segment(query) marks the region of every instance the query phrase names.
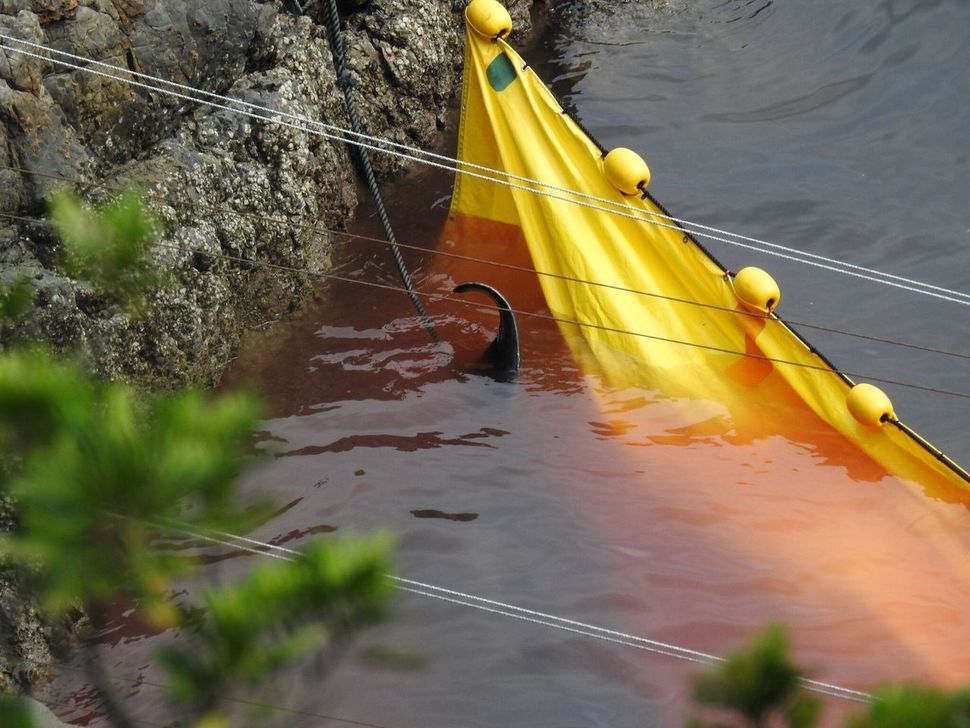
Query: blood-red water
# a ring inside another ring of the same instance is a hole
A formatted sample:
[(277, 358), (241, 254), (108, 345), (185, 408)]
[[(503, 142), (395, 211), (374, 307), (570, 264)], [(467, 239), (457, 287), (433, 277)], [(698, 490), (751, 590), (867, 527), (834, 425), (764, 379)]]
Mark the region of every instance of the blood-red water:
[[(970, 659), (963, 648), (970, 624), (961, 607), (970, 595), (966, 557), (970, 518), (964, 505), (937, 502), (878, 470), (844, 465), (859, 462), (846, 442), (815, 446), (780, 435), (752, 440), (736, 438), (713, 403), (709, 430), (649, 391), (611, 391), (580, 373), (555, 323), (523, 319), (522, 377), (510, 385), (467, 374), (494, 331), (495, 315), (446, 302), (428, 302), (452, 358), (431, 346), (402, 293), (331, 283), (323, 300), (286, 331), (272, 333), (237, 366), (234, 377), (258, 380), (277, 410), (266, 428), (287, 455), (260, 476), (257, 487), (300, 502), (261, 535), (277, 537), (324, 522), (345, 531), (388, 527), (399, 536), (399, 572), (407, 577), (720, 655), (770, 621), (790, 626), (798, 658), (821, 680), (867, 690), (887, 680), (914, 679), (949, 685), (970, 678)], [(635, 725), (645, 714), (671, 725), (686, 711), (689, 669), (673, 660), (487, 614), (407, 596), (404, 608), (434, 616), (386, 626), (380, 636), (430, 656), (426, 674), (391, 679), (352, 669), (336, 677), (343, 710), (385, 724), (400, 714), (401, 698), (389, 685), (407, 684), (407, 724), (499, 723), (511, 708), (525, 725), (551, 725), (587, 714), (584, 724)], [(535, 277), (411, 251), (410, 261), (424, 290), (445, 290), (467, 278), (495, 282), (516, 306), (536, 310)], [(416, 176), (403, 184), (403, 203), (428, 225), (413, 233), (431, 244), (442, 223), (447, 180)], [(387, 263), (375, 268), (372, 248), (358, 241), (345, 247), (342, 270), (396, 286)], [(458, 241), (444, 239), (441, 250), (475, 255)]]
[[(962, 607), (970, 596), (966, 559), (969, 515), (965, 507), (932, 500), (877, 471), (851, 474), (833, 453), (780, 435), (753, 440), (734, 437), (712, 403), (709, 432), (662, 398), (648, 391), (613, 391), (582, 375), (554, 322), (522, 320), (523, 370), (518, 381), (504, 384), (472, 371), (495, 330), (495, 313), (429, 299), (443, 347), (433, 346), (401, 292), (332, 280), (319, 288), (319, 299), (289, 321), (253, 338), (234, 367), (225, 386), (248, 384), (262, 393), (272, 409), (262, 440), (275, 456), (247, 481), (247, 489), (272, 496), (286, 507), (253, 536), (296, 548), (311, 539), (390, 529), (397, 541), (395, 572), (400, 576), (713, 654), (729, 651), (770, 621), (790, 626), (797, 658), (820, 680), (861, 689), (904, 678), (950, 685), (970, 678), (970, 661), (963, 648), (970, 622)], [(272, 702), (315, 715), (277, 714), (283, 725), (318, 725), (325, 715), (382, 726), (481, 725), (676, 725), (689, 710), (689, 683), (696, 664), (418, 595), (402, 594), (388, 623), (368, 631), (324, 684), (312, 669), (289, 672)], [(536, 308), (534, 277), (410, 250), (406, 258), (423, 290), (447, 290), (465, 278), (495, 282), (515, 305)], [(406, 178), (390, 195), (396, 220), (413, 211), (406, 241), (434, 245), (443, 223), (449, 179), (420, 173)], [(392, 266), (381, 246), (356, 239), (343, 244), (337, 255), (339, 275), (397, 288)], [(146, 639), (136, 631), (110, 650), (119, 672), (137, 668), (147, 682), (136, 689), (144, 711), (155, 711), (158, 677), (146, 664)], [(363, 658), (374, 645), (416, 654), (418, 667), (406, 671), (377, 668)], [(238, 554), (209, 566), (210, 576), (226, 580), (258, 556)], [(441, 250), (474, 254), (457, 241), (444, 239)], [(829, 721), (849, 708), (831, 700)], [(374, 223), (365, 219), (355, 233), (375, 234)]]

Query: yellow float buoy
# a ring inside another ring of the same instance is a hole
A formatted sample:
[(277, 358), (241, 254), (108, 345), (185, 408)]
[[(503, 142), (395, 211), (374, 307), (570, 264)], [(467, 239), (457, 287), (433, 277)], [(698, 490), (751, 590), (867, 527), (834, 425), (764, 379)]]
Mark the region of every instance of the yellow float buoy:
[(749, 309), (763, 313), (769, 313), (775, 309), (780, 301), (781, 295), (779, 287), (773, 278), (765, 271), (756, 267), (746, 267), (737, 273), (733, 281), (734, 290), (742, 304)]
[(627, 148), (619, 147), (611, 150), (604, 158), (604, 171), (607, 178), (612, 185), (623, 194), (629, 196), (636, 195), (649, 185), (651, 173), (648, 166), (641, 156)]
[(879, 388), (866, 383), (862, 383), (854, 385), (848, 393), (846, 401), (848, 409), (855, 419), (862, 424), (871, 427), (879, 427), (888, 421), (894, 421), (898, 419), (895, 414), (890, 400), (886, 394)]
[(512, 20), (506, 8), (496, 0), (473, 0), (465, 9), (465, 17), (468, 24), (476, 33), (490, 39), (503, 38), (509, 35), (512, 30)]

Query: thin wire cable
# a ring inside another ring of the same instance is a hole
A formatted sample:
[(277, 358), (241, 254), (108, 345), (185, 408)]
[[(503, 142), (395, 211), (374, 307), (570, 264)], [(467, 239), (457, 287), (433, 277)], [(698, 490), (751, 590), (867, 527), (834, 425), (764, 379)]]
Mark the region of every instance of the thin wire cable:
[[(825, 372), (838, 376), (860, 377), (872, 381), (900, 386), (959, 398), (970, 399), (970, 393), (931, 387), (902, 381), (835, 369), (821, 365), (815, 365), (770, 357), (709, 345), (686, 341), (614, 327), (517, 309), (507, 309), (516, 315), (548, 321), (654, 340), (749, 358), (778, 364), (782, 364)], [(406, 290), (400, 287), (331, 274), (251, 260), (236, 256), (230, 256), (169, 244), (168, 247), (253, 265), (265, 265), (297, 273), (406, 294)], [(506, 310), (494, 305), (470, 301), (441, 293), (416, 291), (417, 295), (437, 301), (443, 301), (498, 312)]]
[[(125, 71), (119, 67), (89, 58), (1, 34), (0, 39), (10, 40), (76, 60), (118, 71), (183, 90), (292, 119), (316, 128), (354, 137), (391, 148), (400, 149), (410, 154), (440, 160), (456, 166), (445, 167), (451, 172), (464, 173), (460, 166), (577, 197), (628, 211), (630, 207), (625, 203), (615, 201), (481, 165), (461, 160), (427, 150), (375, 136), (329, 124), (285, 111), (278, 111), (260, 105), (131, 70)], [(970, 293), (964, 293), (818, 255), (706, 225), (671, 216), (664, 213), (645, 210), (642, 214), (722, 235), (773, 248), (794, 254), (834, 263), (865, 272), (955, 295), (970, 298)], [(411, 161), (422, 161), (405, 155)], [(124, 82), (124, 78), (111, 76)], [(79, 70), (88, 70), (75, 66)]]
[[(399, 242), (401, 248), (499, 268), (591, 286), (597, 287), (709, 309), (752, 318), (764, 319), (768, 316), (741, 308), (735, 308), (686, 299), (624, 286), (588, 280), (562, 274), (536, 270), (523, 266), (471, 256)], [(800, 327), (838, 335), (956, 358), (970, 360), (970, 354), (958, 352), (877, 336), (785, 318), (785, 322)], [(382, 239), (350, 232), (325, 228), (311, 227), (312, 230), (377, 244), (387, 244)], [(287, 221), (253, 214), (262, 219), (284, 225)], [(226, 213), (233, 212), (227, 208), (214, 207), (209, 209)], [(237, 213), (246, 216), (250, 213)], [(297, 224), (293, 227), (303, 227)]]
[[(497, 312), (508, 310), (515, 315), (546, 321), (632, 336), (768, 362), (823, 372), (845, 379), (852, 377), (963, 399), (970, 399), (970, 392), (958, 391), (926, 386), (910, 382), (837, 369), (827, 365), (815, 365), (677, 339), (610, 326), (518, 309), (504, 309), (492, 304), (472, 301), (442, 293), (414, 290), (415, 294), (437, 302), (443, 301), (463, 306)], [(399, 293), (408, 294), (406, 289), (396, 286), (339, 275), (257, 260), (159, 241), (156, 246), (252, 266), (258, 266), (313, 277)], [(0, 217), (29, 223), (51, 225), (49, 220), (0, 213)], [(772, 317), (765, 319), (783, 325), (782, 320)]]
[[(384, 575), (401, 590), (447, 601), (454, 601), (448, 597), (472, 601), (533, 618), (539, 618), (585, 630), (583, 634), (590, 636), (606, 635), (615, 638), (622, 638), (627, 646), (638, 646), (656, 653), (700, 663), (708, 663), (721, 659), (709, 654), (650, 639), (627, 634), (589, 624), (551, 615), (501, 602), (389, 574)], [(294, 561), (302, 555), (299, 551), (223, 531), (212, 531), (212, 533), (234, 540), (228, 541), (212, 536), (208, 536), (182, 527), (169, 520), (164, 525), (187, 536), (279, 560)]]
[[(725, 662), (724, 657), (583, 622), (423, 582), (386, 574), (399, 590), (433, 599), (556, 629), (621, 645), (684, 661), (707, 665)], [(293, 561), (301, 557), (301, 552), (282, 546), (223, 531), (212, 530), (211, 535), (188, 529), (173, 521), (160, 524), (152, 524), (187, 536), (211, 543), (278, 560)], [(804, 677), (802, 681), (808, 689), (844, 700), (865, 703), (873, 699), (870, 693)], [(127, 517), (111, 514), (123, 518)]]
[[(388, 578), (399, 584), (401, 589), (435, 598), (442, 594), (461, 599), (474, 601), (504, 610), (509, 610), (531, 617), (540, 618), (624, 640), (623, 645), (634, 641), (638, 647), (650, 648), (661, 654), (691, 661), (708, 663), (725, 661), (721, 657), (707, 653), (586, 623), (516, 606), (511, 604), (393, 575), (387, 574)], [(245, 536), (224, 531), (212, 530), (217, 535), (232, 539), (241, 544), (249, 544), (262, 547), (267, 550), (246, 549), (258, 554), (281, 558), (270, 551), (276, 551), (294, 558), (299, 557), (301, 552), (276, 544), (261, 541)], [(849, 694), (866, 701), (871, 699), (872, 694), (828, 683), (806, 679), (806, 681), (822, 688)], [(434, 591), (436, 595), (426, 594), (419, 589)], [(217, 541), (223, 545), (233, 546), (223, 541)], [(169, 521), (169, 527), (176, 522)], [(598, 636), (584, 632), (588, 636)]]
[[(396, 245), (401, 248), (494, 267), (623, 292), (755, 318), (767, 318), (763, 315), (741, 308), (734, 308), (701, 302), (633, 288), (583, 279), (567, 275), (535, 270), (531, 268), (489, 259), (474, 257), (397, 241)], [(146, 191), (146, 197), (178, 207), (186, 207), (263, 221), (301, 230), (340, 236), (387, 246), (388, 240), (305, 223), (295, 222), (277, 217), (188, 200), (184, 200)], [(956, 358), (970, 360), (970, 355), (943, 349), (794, 320), (786, 319), (787, 323), (802, 327), (864, 340)], [(97, 188), (118, 192), (120, 187), (102, 182), (89, 182), (84, 180), (7, 165), (0, 165), (0, 169), (61, 181), (89, 188)]]
[[(732, 308), (618, 285), (599, 282), (566, 275), (536, 270), (523, 266), (395, 241), (399, 248), (421, 252), (463, 261), (596, 287), (639, 295), (754, 318), (767, 318), (764, 314), (749, 311), (743, 308)], [(196, 209), (263, 221), (301, 230), (340, 236), (387, 246), (388, 240), (305, 223), (296, 222), (273, 216), (181, 199), (146, 191), (146, 197), (177, 207)], [(801, 327), (949, 357), (970, 360), (970, 354), (957, 352), (790, 319), (785, 319), (786, 323)], [(89, 182), (84, 180), (7, 165), (0, 165), (0, 169), (64, 182), (88, 188), (97, 188), (115, 192), (121, 191), (121, 187), (103, 182)], [(150, 180), (157, 184), (159, 180)]]
[[(265, 112), (268, 116), (246, 111), (156, 86), (145, 84), (115, 73), (106, 73), (48, 56), (44, 56), (0, 43), (0, 48), (149, 90), (313, 134), (442, 169), (599, 211), (755, 251), (796, 262), (970, 307), (970, 294), (822, 256), (691, 222), (649, 210), (634, 210), (627, 205), (487, 168), (488, 175), (469, 171), (469, 167), (480, 167), (442, 155), (432, 155), (448, 159), (454, 166), (434, 162), (424, 157), (433, 154), (407, 147), (421, 155), (389, 149), (397, 144), (374, 136), (377, 144), (346, 138), (354, 132), (342, 129), (338, 135), (323, 130), (332, 127), (305, 117), (234, 99), (115, 66), (6, 35), (0, 33), (0, 39), (16, 42), (52, 53), (80, 60), (89, 65), (99, 65), (125, 74), (148, 78), (153, 81)], [(559, 190), (564, 194), (572, 195), (573, 199), (545, 191), (547, 189)], [(507, 180), (512, 178), (525, 180), (528, 186)], [(300, 125), (284, 121), (285, 117), (300, 120)], [(657, 218), (671, 220), (674, 224), (660, 223)], [(601, 203), (585, 202), (583, 198)]]
[[(431, 584), (386, 574), (399, 590), (524, 621), (651, 652), (660, 655), (700, 664), (713, 664), (725, 661), (720, 656), (598, 626)], [(181, 527), (176, 521), (162, 524), (154, 524), (196, 539), (279, 560), (294, 561), (301, 556), (300, 551), (223, 531), (212, 531), (215, 535), (209, 535)], [(870, 693), (816, 680), (804, 679), (806, 686), (834, 697), (857, 702), (868, 702), (873, 698)], [(123, 518), (127, 517), (111, 514)]]

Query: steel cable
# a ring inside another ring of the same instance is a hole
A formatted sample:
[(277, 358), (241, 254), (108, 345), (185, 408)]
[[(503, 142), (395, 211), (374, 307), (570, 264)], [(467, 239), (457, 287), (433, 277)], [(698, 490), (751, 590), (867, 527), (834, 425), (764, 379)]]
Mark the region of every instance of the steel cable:
[[(0, 48), (149, 90), (309, 133), (438, 168), (510, 187), (561, 201), (713, 240), (854, 277), (951, 302), (970, 306), (970, 294), (818, 255), (647, 210), (635, 210), (628, 205), (465, 162), (368, 135), (361, 135), (298, 115), (277, 110), (158, 78), (0, 33), (0, 39), (19, 43), (54, 54), (111, 69), (114, 73), (105, 73), (59, 59), (41, 55), (0, 43)], [(155, 82), (263, 112), (258, 114), (167, 89), (139, 82), (118, 73), (149, 79)], [(437, 158), (448, 160), (448, 165), (432, 161)], [(298, 120), (299, 124), (283, 121), (284, 117)], [(470, 171), (476, 168), (484, 169), (485, 173)], [(409, 151), (394, 151), (399, 146)], [(657, 219), (672, 221), (668, 225)], [(524, 185), (508, 180), (521, 180)], [(331, 134), (327, 129), (340, 130)], [(357, 136), (357, 142), (347, 136)], [(360, 139), (372, 140), (376, 143), (369, 143)], [(546, 190), (561, 192), (555, 195)]]
[[(764, 314), (753, 312), (743, 308), (733, 308), (686, 299), (624, 286), (588, 280), (567, 275), (535, 270), (531, 268), (489, 259), (455, 253), (396, 241), (398, 248), (544, 277), (548, 277), (569, 282), (623, 292), (753, 318), (765, 318)], [(390, 243), (385, 239), (289, 220), (260, 213), (244, 211), (145, 191), (146, 196), (158, 202), (182, 208), (191, 208), (262, 221), (300, 230), (337, 236), (386, 246)], [(969, 354), (918, 344), (785, 318), (786, 323), (818, 331), (960, 359), (970, 360)], [(102, 189), (111, 192), (120, 192), (124, 188), (103, 182), (89, 182), (84, 180), (7, 165), (0, 165), (0, 169), (60, 181), (81, 187)], [(35, 218), (23, 218), (24, 220), (39, 223), (45, 221)]]
[[(413, 282), (396, 239), (383, 198), (367, 149), (361, 146), (352, 146), (378, 212), (379, 218), (397, 269), (406, 290), (408, 297), (420, 316), (422, 325), (435, 344), (440, 344), (441, 341), (420, 298), (416, 295)], [(326, 27), (337, 78), (337, 83), (343, 94), (349, 119), (355, 134), (360, 135), (363, 125), (353, 92), (353, 86), (346, 67), (346, 56), (340, 29), (340, 20), (335, 0), (323, 0), (326, 20)]]
[[(715, 664), (724, 662), (725, 658), (716, 655), (551, 614), (476, 595), (390, 574), (385, 574), (398, 590), (426, 597), (572, 633), (642, 650), (663, 656), (699, 664)], [(293, 561), (301, 556), (300, 551), (224, 531), (212, 531), (208, 534), (189, 529), (174, 520), (151, 525), (203, 541), (278, 560)], [(873, 696), (869, 693), (821, 681), (803, 678), (802, 682), (807, 689), (844, 700), (866, 703), (871, 701)], [(130, 518), (119, 514), (109, 514), (118, 518)]]
[[(872, 376), (855, 372), (840, 370), (828, 365), (816, 365), (777, 358), (641, 332), (520, 309), (510, 308), (512, 314), (529, 318), (632, 336), (763, 361), (825, 372), (849, 381), (848, 376), (957, 398), (970, 399), (970, 392), (951, 390), (926, 386), (900, 380)], [(268, 262), (159, 241), (156, 246), (242, 264), (246, 266), (256, 266), (381, 290), (409, 294), (408, 290), (398, 286), (363, 280), (346, 276)], [(494, 305), (458, 298), (444, 293), (415, 290), (414, 295), (434, 301), (442, 301), (499, 313), (504, 309)], [(50, 225), (50, 220), (15, 215), (8, 213), (0, 213), (0, 218), (12, 219), (27, 223)], [(784, 326), (783, 321), (772, 315), (763, 317)]]

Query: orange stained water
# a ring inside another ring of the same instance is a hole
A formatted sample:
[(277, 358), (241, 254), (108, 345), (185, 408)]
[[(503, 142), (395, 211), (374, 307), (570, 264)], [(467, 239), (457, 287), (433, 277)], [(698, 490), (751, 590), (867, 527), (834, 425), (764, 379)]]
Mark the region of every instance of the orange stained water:
[[(271, 407), (260, 440), (272, 456), (245, 482), (245, 490), (271, 496), (283, 507), (252, 536), (298, 548), (309, 540), (388, 528), (396, 537), (395, 574), (712, 654), (725, 654), (771, 621), (789, 625), (797, 659), (818, 679), (867, 691), (888, 680), (919, 680), (947, 686), (970, 681), (968, 540), (970, 516), (964, 503), (935, 499), (887, 474), (794, 402), (753, 402), (744, 421), (717, 402), (668, 397), (646, 388), (611, 388), (598, 373), (594, 351), (584, 351), (580, 332), (546, 319), (521, 316), (523, 370), (518, 382), (501, 384), (476, 371), (479, 356), (495, 333), (495, 312), (433, 297), (427, 302), (444, 346), (433, 347), (401, 292), (332, 280), (321, 285), (317, 300), (288, 321), (252, 338), (227, 378), (226, 387), (247, 383), (260, 391)], [(368, 630), (326, 682), (304, 665), (253, 697), (299, 712), (274, 712), (266, 725), (317, 726), (324, 715), (389, 728), (448, 725), (606, 726), (679, 725), (690, 711), (690, 679), (698, 667), (662, 656), (416, 595), (402, 594), (387, 624)], [(528, 266), (512, 230), (442, 229), (448, 180), (420, 174), (403, 181), (391, 207), (423, 210), (400, 236), (447, 252)], [(424, 251), (408, 250), (406, 256), (421, 290), (446, 294), (460, 281), (479, 280), (496, 285), (518, 309), (547, 315), (534, 275)], [(162, 702), (164, 679), (149, 663), (152, 648), (179, 635), (152, 635), (121, 611), (105, 646), (113, 673), (136, 682), (129, 692), (142, 717), (168, 716)], [(382, 245), (357, 240), (345, 243), (335, 255), (339, 274), (363, 281), (398, 286)], [(64, 717), (101, 726), (96, 702), (78, 674), (67, 673), (52, 693)], [(370, 647), (388, 647), (419, 655), (422, 667), (404, 672), (377, 668), (365, 659)], [(258, 557), (239, 551), (226, 558), (215, 549), (205, 573), (217, 582), (235, 578)], [(856, 707), (829, 700), (828, 725)], [(365, 218), (356, 232), (374, 234), (374, 222)]]
[[(780, 620), (792, 626), (803, 660), (826, 665), (827, 679), (854, 682), (860, 676), (849, 667), (864, 659), (880, 669), (878, 680), (916, 679), (953, 685), (970, 679), (970, 657), (964, 647), (970, 625), (961, 608), (970, 594), (970, 517), (964, 492), (929, 487), (895, 478), (811, 412), (787, 388), (753, 394), (746, 411), (733, 413), (717, 402), (668, 397), (646, 389), (614, 389), (603, 383), (611, 358), (583, 352), (582, 329), (566, 325), (562, 330), (582, 362), (591, 414), (589, 432), (603, 444), (601, 467), (620, 481), (608, 507), (587, 509), (592, 523), (617, 549), (619, 574), (640, 587), (633, 593), (652, 595), (650, 612), (635, 621), (637, 629), (678, 644), (695, 645), (699, 635), (731, 625), (732, 618), (749, 622)], [(514, 230), (460, 219), (446, 226), (443, 245), (451, 252), (525, 264)], [(513, 306), (546, 313), (534, 278), (518, 273), (498, 275)], [(581, 480), (563, 480), (571, 499), (599, 500)], [(465, 260), (445, 264), (455, 282), (476, 276)], [(772, 369), (770, 362), (740, 360), (739, 367)], [(578, 450), (575, 466), (589, 468), (586, 451)], [(637, 574), (647, 553), (651, 560), (650, 574)], [(550, 335), (543, 340), (557, 349), (563, 345)], [(540, 359), (563, 356), (559, 350), (538, 355)]]
[[(276, 408), (265, 429), (285, 455), (252, 483), (296, 504), (264, 528), (263, 538), (298, 538), (322, 521), (338, 529), (387, 527), (399, 534), (401, 575), (715, 654), (728, 652), (770, 621), (789, 625), (798, 659), (818, 679), (866, 690), (890, 680), (919, 680), (949, 686), (970, 680), (968, 597), (970, 516), (958, 493), (938, 499), (890, 475), (794, 400), (752, 401), (743, 418), (716, 402), (670, 397), (646, 388), (611, 388), (597, 372), (598, 359), (583, 347), (581, 332), (546, 319), (521, 315), (523, 371), (518, 383), (500, 384), (473, 372), (496, 327), (495, 312), (438, 298), (427, 299), (445, 350), (433, 348), (400, 293), (343, 283), (324, 285), (321, 302), (244, 354), (231, 380), (255, 380)], [(420, 645), (435, 666), (425, 678), (405, 681), (414, 724), (472, 720), (494, 724), (504, 700), (537, 725), (558, 725), (550, 716), (606, 711), (589, 724), (637, 725), (633, 711), (641, 708), (660, 725), (675, 725), (688, 713), (690, 665), (481, 613), (456, 605), (422, 604), (407, 603), (427, 616), (386, 627), (381, 637)], [(438, 253), (408, 251), (420, 290), (448, 295), (456, 283), (476, 279), (496, 285), (518, 310), (548, 315), (533, 273), (468, 261), (471, 256), (529, 266), (513, 229), (476, 229), (454, 222), (439, 236)], [(341, 707), (385, 721), (401, 703), (373, 698), (382, 690), (399, 690), (399, 682), (351, 667), (335, 676)], [(403, 187), (408, 205), (429, 210), (408, 239), (437, 239), (444, 212), (430, 203), (438, 182), (420, 177)], [(396, 286), (389, 264), (375, 264), (372, 244), (355, 241), (339, 256), (344, 274)], [(830, 722), (848, 708), (833, 703)]]

